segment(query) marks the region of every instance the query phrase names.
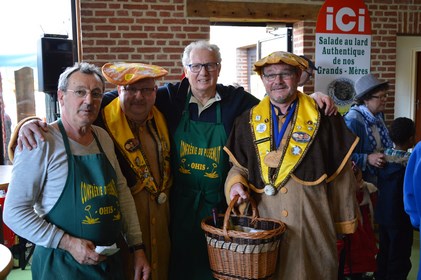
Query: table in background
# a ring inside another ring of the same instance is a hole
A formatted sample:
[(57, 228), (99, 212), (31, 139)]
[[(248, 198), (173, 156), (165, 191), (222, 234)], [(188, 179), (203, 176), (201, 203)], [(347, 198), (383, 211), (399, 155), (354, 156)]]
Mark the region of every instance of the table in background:
[(11, 165), (0, 165), (0, 190), (6, 190), (10, 181), (11, 177), (12, 170), (13, 166)]
[[(4, 244), (9, 247), (13, 244), (9, 244), (9, 243), (13, 243), (14, 237), (11, 231), (4, 225), (3, 224), (2, 218), (3, 206), (5, 198), (5, 191), (7, 190), (11, 177), (12, 170), (13, 166), (11, 165), (0, 165), (0, 244)], [(5, 244), (5, 241), (7, 241), (7, 244)]]
[(0, 244), (0, 280), (6, 279), (7, 276), (10, 272), (13, 267), (13, 259), (11, 251), (7, 247), (2, 244)]

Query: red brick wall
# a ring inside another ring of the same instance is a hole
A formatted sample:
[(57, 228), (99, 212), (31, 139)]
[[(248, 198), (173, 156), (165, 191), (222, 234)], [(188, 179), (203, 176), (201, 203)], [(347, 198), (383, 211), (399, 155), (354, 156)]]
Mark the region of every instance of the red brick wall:
[(182, 74), (181, 58), (184, 47), (194, 40), (209, 39), (210, 28), (208, 19), (186, 17), (184, 0), (136, 0), (113, 0), (81, 0), (81, 29), (81, 60), (92, 62), (100, 66), (109, 61), (133, 61), (157, 64), (167, 69), (170, 73), (165, 77), (165, 81), (178, 81)]
[(247, 49), (245, 48), (239, 48), (241, 49), (237, 49), (236, 58), (236, 68), (237, 72), (236, 73), (237, 79), (237, 83), (242, 86), (243, 86), (245, 90), (250, 92), (249, 83), (248, 67), (247, 54)]
[[(185, 10), (185, 0), (81, 0), (81, 55), (79, 59), (95, 63), (100, 66), (109, 61), (116, 61), (120, 60), (153, 63), (169, 69), (169, 75), (165, 77), (165, 81), (177, 81), (182, 74), (181, 57), (184, 47), (192, 41), (203, 39), (209, 39), (209, 20), (204, 18), (187, 18)], [(371, 15), (372, 29), (372, 48), (371, 52), (372, 66), (371, 71), (390, 82), (392, 95), (386, 111), (388, 121), (393, 118), (393, 112), (396, 58), (396, 34), (411, 35), (421, 35), (421, 29), (421, 0), (366, 0), (365, 3)], [(315, 48), (314, 43), (315, 21), (302, 21), (294, 24), (294, 53), (303, 53), (314, 59)], [(304, 88), (311, 91), (312, 86)], [(323, 1), (311, 1), (319, 4)]]

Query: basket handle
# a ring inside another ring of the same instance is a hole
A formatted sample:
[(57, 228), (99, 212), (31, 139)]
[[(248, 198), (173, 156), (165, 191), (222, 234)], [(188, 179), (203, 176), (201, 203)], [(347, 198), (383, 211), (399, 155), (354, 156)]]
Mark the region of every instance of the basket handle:
[[(235, 215), (239, 215), (239, 213), (234, 207), (240, 197), (239, 195), (236, 195), (231, 201), (226, 211), (224, 216), (223, 231), (224, 236), (226, 241), (230, 241), (231, 240), (228, 234), (228, 227), (230, 215), (230, 213), (234, 210)], [(256, 222), (259, 215), (257, 209), (255, 200), (250, 196), (249, 197), (249, 201), (251, 205), (252, 209), (252, 217), (251, 224), (253, 224)]]

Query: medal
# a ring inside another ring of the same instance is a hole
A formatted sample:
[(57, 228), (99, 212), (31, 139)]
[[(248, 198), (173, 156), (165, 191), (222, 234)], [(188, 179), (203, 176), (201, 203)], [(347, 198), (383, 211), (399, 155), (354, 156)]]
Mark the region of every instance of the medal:
[(278, 167), (282, 157), (282, 152), (278, 150), (274, 151), (272, 151), (267, 154), (264, 159), (264, 163), (269, 167), (272, 168), (276, 168)]
[(265, 194), (269, 196), (273, 196), (274, 195), (276, 191), (274, 186), (270, 185), (266, 185), (264, 189)]
[(162, 192), (158, 195), (157, 200), (158, 204), (162, 204), (166, 202), (167, 198), (167, 195), (164, 193)]

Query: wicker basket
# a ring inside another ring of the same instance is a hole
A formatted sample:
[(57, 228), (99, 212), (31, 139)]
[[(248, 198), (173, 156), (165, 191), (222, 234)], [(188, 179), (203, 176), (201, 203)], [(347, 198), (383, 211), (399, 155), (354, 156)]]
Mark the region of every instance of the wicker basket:
[[(275, 271), (278, 254), (278, 250), (282, 235), (286, 229), (285, 224), (278, 220), (259, 218), (255, 201), (250, 197), (250, 202), (252, 209), (252, 216), (234, 215), (230, 215), (238, 199), (238, 195), (231, 202), (225, 214), (218, 215), (217, 220), (217, 226), (215, 226), (213, 217), (209, 217), (202, 220), (201, 226), (205, 233), (206, 238), (210, 264), (214, 277), (218, 279), (228, 280), (251, 279), (270, 279)], [(253, 228), (252, 232), (239, 231), (237, 227)], [(233, 227), (236, 229), (227, 229)]]

